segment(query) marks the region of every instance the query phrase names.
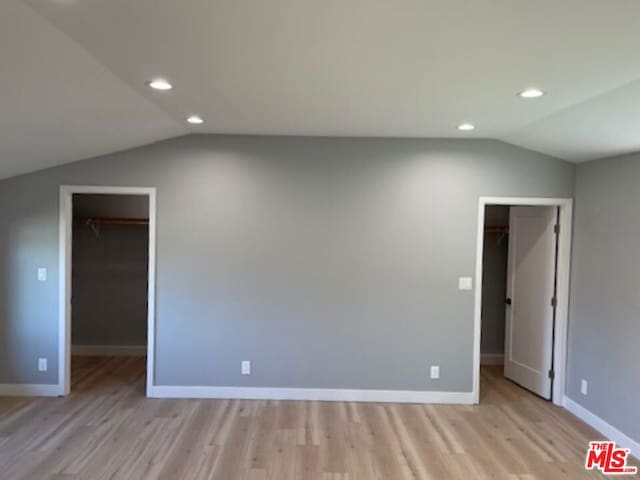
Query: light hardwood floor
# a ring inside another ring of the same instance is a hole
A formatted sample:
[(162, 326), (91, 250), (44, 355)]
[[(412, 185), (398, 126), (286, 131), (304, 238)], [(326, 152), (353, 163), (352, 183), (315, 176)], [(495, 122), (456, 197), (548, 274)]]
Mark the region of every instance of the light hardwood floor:
[(192, 400), (144, 399), (144, 359), (121, 357), (117, 358), (73, 358), (73, 392), (68, 398), (0, 399), (0, 476), (1, 480), (30, 479), (136, 480), (141, 479), (299, 480), (508, 479), (530, 480), (604, 478), (599, 473), (585, 472), (583, 465), (587, 442), (600, 436), (567, 412), (528, 393), (502, 378), (499, 368), (489, 367), (482, 372), (482, 400), (480, 406), (417, 405), (328, 402)]

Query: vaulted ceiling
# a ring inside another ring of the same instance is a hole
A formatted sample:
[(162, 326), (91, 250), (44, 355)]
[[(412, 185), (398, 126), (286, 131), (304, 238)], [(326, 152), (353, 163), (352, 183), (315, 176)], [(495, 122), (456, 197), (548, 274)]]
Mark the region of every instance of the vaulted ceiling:
[[(212, 133), (414, 137), (494, 138), (573, 161), (581, 161), (640, 149), (640, 3), (635, 0), (473, 0), (134, 0), (2, 0), (0, 6), (0, 178), (193, 132)], [(152, 91), (145, 83), (158, 76), (170, 80), (175, 87), (169, 92)], [(516, 93), (532, 85), (547, 92), (539, 99), (521, 99)], [(183, 121), (190, 114), (201, 114), (206, 123), (194, 127)], [(455, 127), (464, 122), (474, 122), (476, 130), (462, 133)]]

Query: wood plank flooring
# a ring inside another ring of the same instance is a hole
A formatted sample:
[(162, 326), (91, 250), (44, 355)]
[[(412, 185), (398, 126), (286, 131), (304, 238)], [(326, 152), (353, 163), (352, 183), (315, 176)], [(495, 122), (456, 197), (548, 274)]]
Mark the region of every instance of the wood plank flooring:
[(502, 378), (499, 367), (488, 367), (482, 371), (482, 400), (479, 406), (416, 405), (330, 402), (144, 399), (145, 369), (144, 358), (86, 358), (73, 358), (73, 393), (67, 398), (0, 398), (0, 479), (67, 480), (147, 479), (298, 480), (509, 479), (531, 480), (605, 478), (598, 473), (585, 471), (583, 465), (587, 442), (600, 436), (572, 415), (528, 393)]

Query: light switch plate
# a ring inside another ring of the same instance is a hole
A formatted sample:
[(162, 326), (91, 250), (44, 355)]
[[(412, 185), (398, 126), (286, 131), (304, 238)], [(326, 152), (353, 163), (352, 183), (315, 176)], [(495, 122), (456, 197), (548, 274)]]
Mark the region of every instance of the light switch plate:
[(472, 278), (470, 277), (459, 277), (459, 290), (472, 290)]
[(582, 394), (586, 396), (588, 392), (588, 384), (587, 380), (583, 379), (581, 381), (581, 387), (580, 389)]
[(47, 269), (43, 267), (39, 267), (41, 268), (38, 268), (37, 275), (38, 281), (44, 282), (47, 278)]

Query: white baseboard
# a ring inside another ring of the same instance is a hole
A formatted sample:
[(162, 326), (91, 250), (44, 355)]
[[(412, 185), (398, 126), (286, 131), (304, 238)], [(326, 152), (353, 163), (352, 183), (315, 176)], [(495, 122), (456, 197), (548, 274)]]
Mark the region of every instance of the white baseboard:
[(279, 400), (307, 400), (330, 401), (369, 402), (450, 404), (473, 404), (473, 392), (404, 391), (388, 390), (325, 389), (305, 388), (236, 387), (192, 386), (152, 386), (147, 396), (155, 398), (196, 398), (219, 399), (256, 399)]
[(504, 354), (498, 353), (481, 353), (481, 365), (504, 365)]
[(45, 396), (58, 396), (62, 395), (59, 385), (55, 384), (0, 384), (0, 396), (18, 397)]
[(111, 345), (72, 345), (71, 350), (71, 355), (82, 356), (145, 356), (147, 352), (147, 346), (145, 345), (140, 346), (134, 345), (123, 346)]
[(640, 460), (640, 442), (634, 440), (622, 432), (571, 399), (565, 396), (565, 408), (577, 417), (595, 429), (608, 439), (614, 441), (621, 447), (630, 449), (632, 455)]

